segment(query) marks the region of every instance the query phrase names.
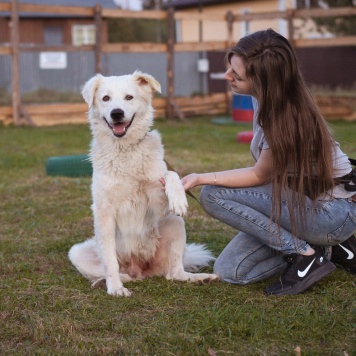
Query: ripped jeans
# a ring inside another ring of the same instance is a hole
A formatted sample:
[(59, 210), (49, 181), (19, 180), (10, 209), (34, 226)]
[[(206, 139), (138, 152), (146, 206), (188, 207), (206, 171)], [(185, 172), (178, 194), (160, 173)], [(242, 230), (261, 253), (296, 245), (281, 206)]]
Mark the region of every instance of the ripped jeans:
[(306, 197), (306, 212), (304, 218), (303, 229), (297, 230), (297, 238), (291, 234), (291, 225), (287, 200), (291, 193), (290, 189), (283, 192), (280, 224), (280, 228), (269, 218), (272, 207), (272, 184), (246, 188), (227, 188), (219, 186), (203, 186), (200, 197), (201, 204), (209, 215), (239, 230), (239, 232), (224, 249), (215, 262), (214, 271), (224, 281), (237, 284), (246, 284), (263, 280), (283, 271), (288, 266), (282, 256), (294, 253), (303, 254), (311, 245), (322, 246), (330, 246), (339, 244), (349, 238), (356, 229), (356, 202), (351, 199), (334, 199), (322, 201), (313, 204), (310, 199)]

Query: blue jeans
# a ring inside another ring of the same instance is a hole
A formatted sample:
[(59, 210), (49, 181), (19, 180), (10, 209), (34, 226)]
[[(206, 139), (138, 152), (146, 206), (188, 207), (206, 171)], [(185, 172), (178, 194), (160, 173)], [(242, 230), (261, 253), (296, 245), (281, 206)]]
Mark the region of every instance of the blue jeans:
[(330, 246), (339, 244), (349, 238), (356, 229), (356, 203), (350, 199), (336, 199), (313, 202), (306, 197), (306, 211), (302, 225), (297, 231), (297, 237), (292, 235), (290, 217), (287, 202), (290, 198), (291, 190), (285, 190), (282, 195), (282, 209), (280, 223), (280, 227), (270, 219), (270, 213), (272, 209), (272, 184), (267, 185), (245, 188), (227, 188), (219, 186), (203, 186), (200, 197), (201, 205), (209, 215), (235, 228), (240, 231), (225, 248), (215, 262), (214, 271), (225, 281), (237, 284), (246, 284), (263, 280), (283, 271), (288, 266), (282, 256), (294, 253), (303, 254), (311, 245), (322, 246)]

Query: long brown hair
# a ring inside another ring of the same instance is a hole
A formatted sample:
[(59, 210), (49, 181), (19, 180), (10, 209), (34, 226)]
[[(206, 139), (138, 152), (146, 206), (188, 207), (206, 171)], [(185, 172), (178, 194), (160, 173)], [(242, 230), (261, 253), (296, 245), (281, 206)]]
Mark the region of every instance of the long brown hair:
[[(290, 215), (293, 207), (297, 204), (300, 215), (304, 215), (306, 196), (314, 200), (321, 194), (334, 186), (333, 173), (332, 146), (332, 137), (326, 122), (320, 113), (309, 91), (300, 71), (295, 53), (289, 41), (281, 35), (271, 29), (259, 31), (240, 39), (238, 43), (227, 53), (227, 59), (231, 64), (231, 56), (236, 55), (242, 58), (246, 68), (246, 76), (251, 83), (259, 103), (258, 122), (262, 127), (273, 156), (273, 171), (272, 176), (274, 209), (271, 214), (276, 213), (278, 224), (280, 219), (282, 190), (288, 186), (294, 191), (290, 205)], [(296, 217), (291, 215), (292, 224)]]

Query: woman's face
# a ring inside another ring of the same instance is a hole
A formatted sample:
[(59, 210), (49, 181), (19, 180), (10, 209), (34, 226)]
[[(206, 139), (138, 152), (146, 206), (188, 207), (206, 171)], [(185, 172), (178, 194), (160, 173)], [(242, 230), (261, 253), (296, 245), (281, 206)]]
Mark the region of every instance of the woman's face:
[(224, 78), (229, 81), (233, 92), (240, 94), (253, 95), (252, 82), (246, 78), (246, 69), (242, 59), (236, 55), (231, 56), (231, 65), (229, 69), (225, 72)]

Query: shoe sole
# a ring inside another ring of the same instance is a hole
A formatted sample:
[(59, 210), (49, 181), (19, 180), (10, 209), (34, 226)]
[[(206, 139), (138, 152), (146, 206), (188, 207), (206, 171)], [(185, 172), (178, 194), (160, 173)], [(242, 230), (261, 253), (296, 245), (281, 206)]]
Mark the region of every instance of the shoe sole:
[(336, 267), (333, 263), (329, 262), (328, 264), (324, 265), (324, 267), (315, 271), (315, 272), (311, 274), (304, 280), (300, 282), (293, 287), (289, 289), (282, 290), (281, 292), (273, 293), (267, 293), (270, 295), (292, 295), (299, 294), (303, 292), (311, 286), (317, 282), (331, 273), (336, 269)]

